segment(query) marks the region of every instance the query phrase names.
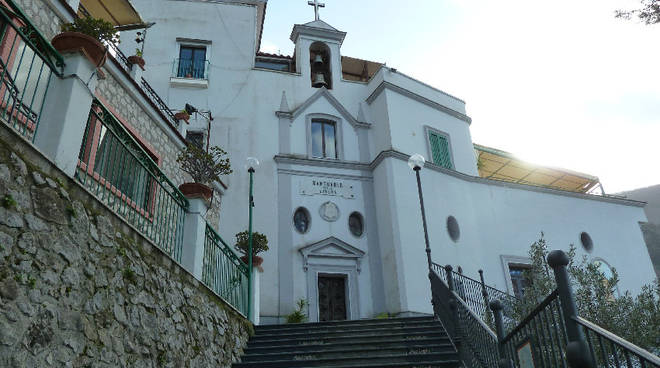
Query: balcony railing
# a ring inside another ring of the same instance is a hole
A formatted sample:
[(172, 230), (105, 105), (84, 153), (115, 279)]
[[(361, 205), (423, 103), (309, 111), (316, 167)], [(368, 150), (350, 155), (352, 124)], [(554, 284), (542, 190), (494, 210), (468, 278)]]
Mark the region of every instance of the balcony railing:
[(208, 223), (206, 229), (203, 263), (202, 280), (207, 286), (242, 313), (247, 317), (248, 311), (248, 268), (234, 253), (227, 244)]
[(52, 74), (61, 75), (61, 71), (64, 64), (61, 56), (39, 32), (13, 1), (7, 0), (8, 7), (0, 5), (0, 117), (18, 132), (29, 140), (33, 140), (40, 121), (42, 109)]
[(181, 261), (185, 212), (188, 205), (186, 198), (158, 167), (149, 155), (123, 126), (98, 100), (94, 100), (90, 112), (80, 152), (76, 178), (101, 201), (135, 227), (160, 248), (178, 262)]
[(208, 79), (208, 74), (210, 63), (208, 60), (202, 60), (184, 59), (178, 58), (174, 60), (172, 70), (172, 77), (180, 78), (197, 79)]
[(158, 108), (167, 118), (167, 122), (172, 128), (176, 130), (179, 125), (179, 120), (175, 119), (174, 115), (171, 110), (144, 78), (141, 78), (140, 84), (143, 89), (152, 101)]

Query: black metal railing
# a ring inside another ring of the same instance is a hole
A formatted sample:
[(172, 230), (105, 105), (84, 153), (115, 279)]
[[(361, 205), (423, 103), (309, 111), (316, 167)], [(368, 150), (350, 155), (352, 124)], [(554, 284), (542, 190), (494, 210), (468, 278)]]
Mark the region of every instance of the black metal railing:
[(505, 358), (514, 362), (516, 366), (525, 366), (529, 361), (538, 367), (566, 367), (566, 363), (564, 358), (567, 338), (566, 331), (563, 321), (558, 291), (556, 289), (547, 297), (499, 342), (504, 348)]
[[(484, 321), (490, 328), (495, 328), (492, 313), (489, 307), (489, 301), (497, 299), (501, 302), (504, 308), (505, 323), (513, 327), (518, 323), (515, 314), (515, 308), (520, 302), (517, 298), (495, 288), (485, 285), (483, 277), (483, 271), (479, 270), (481, 281), (474, 279), (452, 270), (451, 272), (455, 287), (455, 291), (480, 319)], [(442, 280), (447, 282), (447, 274), (445, 268), (433, 262), (432, 266), (433, 270), (438, 273)]]
[(456, 344), (461, 359), (468, 368), (483, 368), (496, 367), (498, 360), (498, 341), (495, 334), (471, 308), (456, 291), (456, 284), (453, 279), (454, 274), (450, 266), (442, 267), (436, 264), (432, 264), (432, 268), (429, 275), (431, 283), (434, 314), (443, 324), (450, 337)]
[(109, 49), (112, 56), (118, 61), (120, 65), (126, 72), (130, 73), (132, 69), (132, 64), (128, 61), (128, 57), (118, 48), (116, 44), (109, 42), (104, 43)]
[(160, 111), (164, 114), (167, 119), (168, 124), (175, 130), (178, 128), (179, 124), (178, 120), (174, 116), (174, 115), (167, 105), (144, 78), (141, 78), (141, 84), (143, 88), (152, 101), (154, 102)]
[(624, 367), (628, 368), (639, 367), (657, 368), (660, 367), (660, 358), (647, 351), (608, 331), (579, 316), (573, 319), (581, 328), (585, 335), (595, 367)]
[(660, 368), (660, 358), (641, 348), (579, 316), (567, 269), (569, 259), (565, 252), (556, 250), (549, 253), (547, 261), (553, 270), (557, 288), (529, 313), (520, 323), (507, 333), (504, 327), (501, 303), (495, 300), (490, 305), (493, 312), (499, 344), (500, 360), (500, 367), (522, 367), (533, 366), (537, 367), (610, 368), (624, 367), (629, 368)]

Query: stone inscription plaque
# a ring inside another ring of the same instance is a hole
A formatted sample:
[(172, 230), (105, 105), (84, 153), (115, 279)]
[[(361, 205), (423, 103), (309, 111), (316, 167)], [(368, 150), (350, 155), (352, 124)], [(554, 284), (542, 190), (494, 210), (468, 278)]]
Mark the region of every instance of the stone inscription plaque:
[(300, 183), (299, 193), (302, 195), (307, 195), (311, 196), (315, 195), (334, 196), (342, 197), (348, 199), (354, 199), (355, 195), (353, 189), (353, 185), (341, 180), (322, 178), (310, 178), (308, 179), (303, 179)]

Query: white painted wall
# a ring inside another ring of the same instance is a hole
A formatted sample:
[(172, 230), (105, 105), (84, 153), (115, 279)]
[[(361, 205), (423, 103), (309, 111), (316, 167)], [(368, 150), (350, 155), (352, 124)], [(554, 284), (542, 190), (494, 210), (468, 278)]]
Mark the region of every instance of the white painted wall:
[[(298, 63), (302, 73), (284, 73), (253, 69), (257, 10), (253, 6), (215, 2), (134, 0), (134, 4), (145, 20), (158, 23), (149, 31), (144, 56), (147, 62), (145, 77), (171, 107), (182, 108), (186, 102), (213, 113), (211, 145), (219, 145), (229, 153), (234, 173), (222, 179), (229, 187), (224, 194), (218, 231), (231, 245), (235, 233), (246, 230), (248, 219), (248, 176), (243, 164), (247, 156), (257, 156), (262, 163), (255, 173), (255, 206), (254, 229), (268, 236), (270, 248), (265, 254), (260, 289), (261, 317), (283, 316), (293, 310), (295, 300), (305, 296), (306, 288), (299, 247), (334, 236), (367, 253), (359, 276), (360, 317), (370, 317), (379, 312), (430, 312), (431, 308), (422, 229), (414, 175), (403, 160), (389, 157), (371, 169), (332, 168), (322, 164), (277, 164), (273, 158), (279, 154), (280, 119), (276, 116), (284, 90), (291, 110), (298, 108), (318, 90), (311, 88), (308, 65)], [(636, 290), (654, 277), (637, 222), (644, 220), (642, 208), (522, 189), (518, 187), (476, 182), (425, 169), (422, 173), (434, 262), (461, 265), (467, 275), (477, 276), (477, 268), (483, 268), (488, 282), (501, 289), (507, 289), (499, 255), (524, 255), (543, 230), (552, 248), (567, 249), (570, 242), (578, 244), (580, 231), (590, 232), (596, 246), (589, 257), (601, 257), (620, 271), (622, 289)], [(409, 154), (418, 152), (430, 157), (424, 129), (429, 126), (449, 134), (456, 170), (467, 175), (478, 175), (468, 123), (410, 97), (388, 89), (365, 103), (384, 81), (462, 114), (466, 113), (464, 102), (402, 74), (383, 68), (368, 83), (340, 81), (338, 69), (332, 70), (335, 80), (331, 94), (356, 118), (362, 102), (371, 127), (368, 131), (368, 164), (382, 152), (394, 149)], [(364, 194), (353, 200), (332, 198), (340, 207), (341, 217), (336, 223), (327, 223), (319, 217), (318, 208), (328, 198), (301, 196), (296, 185), (302, 176), (310, 173), (347, 178), (362, 192), (362, 185), (373, 185), (373, 202)], [(176, 87), (170, 84), (173, 60), (178, 56), (176, 37), (195, 38), (211, 41), (208, 57), (211, 62), (208, 89)], [(322, 97), (294, 118), (289, 127), (292, 151), (298, 157), (305, 158), (307, 153), (306, 115), (312, 113), (342, 115)], [(342, 117), (341, 125), (344, 160), (351, 163), (360, 160), (360, 143), (355, 129)], [(376, 225), (367, 227), (365, 236), (357, 239), (348, 233), (347, 217), (353, 209), (361, 212)], [(303, 236), (294, 231), (292, 220), (293, 210), (303, 204), (312, 215), (312, 230)], [(449, 214), (456, 216), (461, 228), (461, 238), (456, 244), (447, 237), (445, 222)], [(311, 40), (302, 37), (301, 50), (308, 50)], [(199, 118), (190, 128), (205, 128), (205, 122)], [(130, 37), (124, 37), (123, 46), (132, 52)], [(382, 280), (371, 279), (382, 272)]]
[[(619, 271), (621, 291), (638, 292), (642, 284), (653, 282), (655, 275), (637, 222), (646, 220), (642, 207), (605, 202), (600, 200), (540, 192), (534, 188), (521, 191), (522, 186), (515, 186), (499, 183), (472, 182), (426, 168), (421, 173), (433, 260), (440, 264), (461, 265), (466, 275), (478, 277), (478, 269), (483, 269), (488, 284), (506, 291), (505, 273), (499, 260), (502, 255), (526, 256), (530, 246), (544, 232), (550, 249), (568, 250), (571, 243), (578, 247), (578, 257), (585, 255), (590, 259), (601, 258)], [(392, 158), (392, 183), (396, 190), (396, 209), (399, 215), (398, 227), (402, 235), (403, 268), (406, 275), (405, 294), (411, 311), (430, 312), (428, 279), (425, 267), (424, 241), (414, 175), (403, 160)], [(458, 221), (462, 233), (457, 243), (449, 238), (446, 227), (446, 218), (452, 214)], [(588, 232), (594, 241), (593, 252), (587, 253), (581, 246), (579, 236), (582, 231)]]

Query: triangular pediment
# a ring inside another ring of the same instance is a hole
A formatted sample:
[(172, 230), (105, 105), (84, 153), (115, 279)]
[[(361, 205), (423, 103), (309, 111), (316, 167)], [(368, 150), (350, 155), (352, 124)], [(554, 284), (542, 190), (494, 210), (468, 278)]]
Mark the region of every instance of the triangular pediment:
[(335, 237), (330, 237), (318, 242), (310, 244), (299, 249), (300, 252), (306, 257), (313, 256), (322, 257), (326, 257), (359, 258), (363, 257), (365, 253), (357, 248), (354, 247)]
[(306, 23), (305, 22), (304, 26), (318, 28), (329, 30), (338, 31), (338, 30), (322, 20), (319, 20), (321, 19)]
[[(303, 103), (292, 111), (290, 116), (292, 120), (296, 118), (305, 112), (307, 112), (309, 107), (315, 102), (320, 99), (324, 99), (332, 106), (333, 106), (343, 119), (347, 120), (354, 128), (368, 128), (372, 125), (370, 123), (358, 121), (332, 94), (329, 90), (324, 87), (321, 87)], [(316, 112), (320, 111), (311, 111)]]

